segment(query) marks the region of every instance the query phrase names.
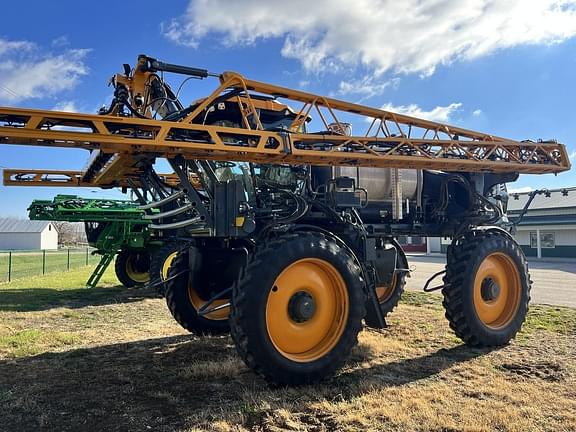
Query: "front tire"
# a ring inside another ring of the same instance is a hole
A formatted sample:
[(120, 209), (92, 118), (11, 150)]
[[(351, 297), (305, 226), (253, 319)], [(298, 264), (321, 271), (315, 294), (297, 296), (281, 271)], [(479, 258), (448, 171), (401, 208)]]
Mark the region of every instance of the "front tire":
[(366, 299), (362, 274), (352, 255), (344, 248), (319, 233), (300, 233), (286, 235), (259, 247), (242, 270), (240, 280), (235, 284), (232, 302), (231, 331), (238, 353), (247, 365), (266, 379), (279, 385), (296, 385), (316, 382), (335, 372), (348, 358), (352, 349), (357, 343), (357, 336), (361, 329), (364, 316)]
[(139, 251), (121, 250), (116, 257), (115, 266), (115, 272), (118, 279), (122, 285), (128, 288), (145, 286), (144, 285), (150, 281), (150, 254), (146, 251)]
[(524, 322), (528, 309), (531, 284), (526, 259), (522, 251), (513, 238), (501, 230), (473, 231), (454, 241), (448, 251), (446, 271), (443, 290), (445, 315), (457, 336), (470, 346), (479, 347), (489, 347), (505, 345), (514, 338)]

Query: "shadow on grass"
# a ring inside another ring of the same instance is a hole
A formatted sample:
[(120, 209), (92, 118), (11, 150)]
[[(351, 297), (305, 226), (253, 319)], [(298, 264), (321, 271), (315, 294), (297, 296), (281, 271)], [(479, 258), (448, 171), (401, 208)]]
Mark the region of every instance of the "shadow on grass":
[[(275, 409), (285, 407), (291, 411), (302, 413), (301, 419), (319, 415), (310, 406), (319, 400), (354, 397), (365, 392), (367, 388), (398, 386), (432, 376), (456, 363), (465, 362), (487, 352), (460, 347), (439, 350), (428, 355), (383, 364), (342, 374), (321, 384), (290, 389), (284, 388), (272, 388), (246, 368), (237, 357), (230, 338), (226, 336), (201, 338), (190, 336), (178, 336), (76, 350), (0, 362), (0, 402), (5, 408), (1, 424), (9, 430), (123, 430), (177, 430), (196, 427), (202, 430), (216, 421), (235, 423), (240, 420), (248, 428), (257, 428), (259, 422), (263, 422), (270, 409), (262, 411), (262, 403)], [(328, 420), (314, 417), (314, 421), (323, 423)]]
[(111, 304), (136, 302), (145, 298), (152, 298), (156, 297), (153, 290), (145, 288), (128, 289), (122, 286), (104, 287), (69, 289), (41, 288), (12, 288), (0, 289), (0, 311), (24, 312), (28, 311), (41, 311), (59, 307), (80, 308), (87, 306), (97, 306)]
[(435, 375), (449, 368), (455, 364), (466, 362), (491, 352), (493, 348), (472, 348), (465, 345), (460, 345), (448, 349), (442, 348), (429, 354), (418, 357), (409, 358), (384, 364), (378, 364), (367, 369), (363, 369), (340, 375), (339, 379), (357, 379), (360, 375), (365, 376), (369, 375), (374, 379), (382, 383), (386, 386), (398, 386), (418, 381)]

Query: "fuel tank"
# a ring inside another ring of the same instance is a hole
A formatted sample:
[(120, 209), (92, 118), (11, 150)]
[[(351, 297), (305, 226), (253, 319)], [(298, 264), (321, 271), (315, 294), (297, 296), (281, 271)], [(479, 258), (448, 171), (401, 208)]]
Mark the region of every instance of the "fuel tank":
[(377, 168), (342, 167), (313, 167), (313, 184), (318, 185), (326, 184), (331, 179), (339, 177), (349, 177), (354, 179), (356, 187), (366, 189), (368, 201), (360, 211), (361, 215), (366, 222), (379, 222), (385, 219), (401, 220), (417, 207), (420, 207), (420, 198), (422, 194), (423, 180), (423, 174), (421, 170), (405, 169)]
[(356, 186), (365, 189), (368, 193), (368, 199), (370, 203), (389, 202), (393, 202), (399, 192), (403, 200), (415, 200), (417, 196), (419, 185), (422, 181), (422, 174), (418, 170), (410, 169), (368, 168), (344, 167), (334, 167), (333, 177), (344, 176), (354, 178), (356, 182)]

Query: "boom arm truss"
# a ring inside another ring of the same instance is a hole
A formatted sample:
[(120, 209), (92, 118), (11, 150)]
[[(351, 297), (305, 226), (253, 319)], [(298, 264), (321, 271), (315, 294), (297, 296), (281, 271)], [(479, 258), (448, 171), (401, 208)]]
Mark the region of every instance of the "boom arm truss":
[(73, 195), (58, 195), (52, 200), (33, 200), (28, 209), (30, 220), (47, 220), (77, 222), (129, 222), (136, 225), (148, 225), (150, 221), (143, 219), (144, 211), (138, 208), (138, 203), (126, 200), (84, 198)]
[[(367, 167), (412, 168), (467, 172), (557, 173), (570, 169), (570, 161), (565, 146), (554, 141), (516, 141), (329, 98), (247, 79), (237, 73), (225, 72), (219, 76), (220, 84), (211, 95), (187, 109), (171, 121), (152, 119), (146, 104), (139, 112), (134, 98), (147, 92), (145, 83), (155, 76), (150, 57), (141, 56), (132, 76), (117, 75), (116, 79), (130, 89), (131, 110), (138, 116), (97, 115), (11, 108), (0, 108), (0, 143), (39, 146), (84, 148), (98, 151), (98, 155), (78, 179), (79, 185), (111, 184), (131, 176), (138, 176), (138, 157), (174, 157), (180, 155), (187, 159), (233, 161), (245, 161), (271, 164), (349, 165)], [(254, 92), (302, 103), (289, 128), (265, 130), (259, 111), (255, 106)], [(204, 125), (201, 119), (223, 99), (237, 100), (242, 118), (242, 128)], [(345, 124), (339, 117), (352, 115), (359, 117), (357, 124), (366, 124), (364, 133), (352, 136), (343, 135)], [(312, 113), (316, 113), (324, 129), (316, 133), (303, 132), (303, 126)]]
[[(106, 181), (99, 179), (95, 181), (84, 180), (86, 174), (84, 171), (66, 170), (13, 169), (7, 168), (3, 170), (3, 184), (6, 186), (39, 186), (62, 187), (99, 187), (103, 188), (122, 187), (141, 187), (140, 180), (136, 173), (132, 176), (127, 176), (120, 178), (113, 178)], [(174, 174), (159, 174), (161, 180), (170, 185), (175, 187), (178, 183), (178, 177)]]

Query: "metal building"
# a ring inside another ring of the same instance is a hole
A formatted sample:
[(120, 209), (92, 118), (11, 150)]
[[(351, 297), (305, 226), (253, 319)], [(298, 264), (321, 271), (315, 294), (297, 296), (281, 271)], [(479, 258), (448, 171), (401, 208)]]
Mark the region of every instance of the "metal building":
[[(526, 214), (518, 226), (515, 238), (523, 250), (526, 256), (538, 258), (576, 258), (576, 187), (569, 188), (551, 189), (535, 196)], [(507, 213), (512, 222), (519, 217), (530, 196), (530, 192), (510, 193)], [(451, 238), (427, 238), (425, 244), (427, 253), (446, 253), (447, 248), (451, 241)], [(423, 250), (421, 249), (406, 249), (410, 252)]]
[(46, 221), (35, 221), (12, 219), (0, 219), (0, 250), (48, 250), (57, 249), (58, 245), (58, 232), (52, 222)]
[[(515, 237), (527, 256), (542, 258), (549, 257), (576, 258), (576, 188), (565, 188), (561, 189), (552, 189), (547, 192), (536, 195), (526, 214), (520, 223)], [(508, 214), (512, 221), (519, 216), (529, 197), (529, 193), (511, 193), (508, 208)]]

